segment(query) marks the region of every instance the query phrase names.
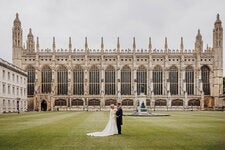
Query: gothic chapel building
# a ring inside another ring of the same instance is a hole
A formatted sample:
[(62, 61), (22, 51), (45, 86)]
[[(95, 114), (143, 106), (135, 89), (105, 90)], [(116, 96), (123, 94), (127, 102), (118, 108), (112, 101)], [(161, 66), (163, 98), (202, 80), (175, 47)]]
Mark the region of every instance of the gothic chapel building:
[(203, 50), (203, 43), (201, 34), (199, 29), (196, 36), (195, 45), (193, 50), (184, 50), (183, 39), (181, 37), (180, 48), (176, 50), (168, 49), (167, 38), (165, 38), (164, 50), (152, 49), (151, 38), (149, 38), (148, 49), (136, 49), (135, 38), (133, 38), (133, 42), (132, 49), (121, 49), (119, 38), (117, 40), (117, 44), (115, 49), (104, 49), (103, 37), (101, 40), (100, 49), (89, 49), (87, 38), (85, 38), (85, 42), (84, 49), (77, 49), (72, 48), (71, 38), (69, 38), (68, 48), (64, 49), (57, 49), (55, 41), (55, 37), (53, 37), (52, 49), (40, 49), (38, 36), (35, 44), (33, 35), (30, 28), (26, 41), (26, 45), (23, 46), (23, 32), (18, 14), (16, 14), (12, 30), (13, 58), (13, 64), (25, 70), (28, 74), (27, 94), (28, 96), (28, 110), (81, 110), (106, 109), (111, 103), (122, 102), (123, 109), (135, 109), (138, 104), (137, 99), (143, 89), (146, 96), (147, 105), (148, 109), (156, 110), (163, 109), (202, 109), (210, 107), (221, 107), (224, 103), (221, 97), (223, 93), (223, 32), (222, 23), (218, 14), (214, 24), (213, 35), (213, 43), (212, 48), (207, 46), (207, 48)]

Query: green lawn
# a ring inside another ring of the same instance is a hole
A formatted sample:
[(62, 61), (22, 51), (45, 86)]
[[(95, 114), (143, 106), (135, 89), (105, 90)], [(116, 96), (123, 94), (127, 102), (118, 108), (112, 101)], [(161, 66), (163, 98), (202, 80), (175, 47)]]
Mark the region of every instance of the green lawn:
[(225, 112), (203, 112), (161, 112), (172, 115), (167, 117), (138, 117), (124, 116), (124, 124), (122, 127), (122, 135), (117, 135), (106, 137), (90, 137), (85, 134), (89, 132), (101, 131), (107, 123), (109, 112), (40, 112), (42, 113), (34, 112), (19, 114), (4, 114), (0, 115), (0, 150), (11, 149), (31, 150), (38, 149), (42, 150), (47, 149), (61, 150), (62, 149), (80, 149), (84, 150), (93, 149), (91, 150), (100, 149), (148, 149), (199, 149), (220, 150), (225, 149)]

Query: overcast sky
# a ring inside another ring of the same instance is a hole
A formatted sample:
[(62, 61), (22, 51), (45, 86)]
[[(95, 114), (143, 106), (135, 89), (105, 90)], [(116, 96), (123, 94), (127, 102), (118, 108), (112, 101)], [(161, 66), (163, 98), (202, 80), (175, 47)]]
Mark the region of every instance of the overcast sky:
[(180, 37), (184, 37), (184, 45), (185, 49), (194, 49), (195, 37), (199, 28), (203, 37), (203, 44), (205, 49), (207, 44), (212, 48), (212, 32), (216, 18), (216, 14), (219, 13), (221, 21), (225, 23), (225, 0), (0, 0), (0, 57), (10, 62), (12, 58), (12, 29), (13, 21), (17, 12), (22, 23), (24, 44), (30, 27), (35, 38), (39, 36), (40, 46), (41, 49), (52, 48), (52, 37), (55, 36), (57, 49), (59, 48), (68, 49), (68, 38), (72, 37), (72, 44), (73, 48), (84, 48), (84, 40), (87, 35), (89, 48), (94, 49), (100, 48), (100, 40), (103, 35), (104, 43), (106, 49), (112, 49), (116, 48), (116, 37), (120, 37), (121, 48), (126, 49), (132, 47), (132, 38), (136, 36), (136, 45), (138, 49), (144, 49), (148, 47), (148, 38), (152, 37), (152, 48), (163, 49), (164, 45), (164, 38), (168, 37), (168, 45), (169, 49), (179, 49), (180, 45)]

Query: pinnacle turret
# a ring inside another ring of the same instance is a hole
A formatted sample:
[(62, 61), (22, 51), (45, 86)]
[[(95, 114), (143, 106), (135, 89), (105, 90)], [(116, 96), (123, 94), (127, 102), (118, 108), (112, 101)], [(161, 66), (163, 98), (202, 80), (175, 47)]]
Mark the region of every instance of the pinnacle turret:
[(13, 55), (12, 60), (13, 58), (13, 64), (14, 64), (19, 67), (21, 67), (22, 63), (21, 62), (22, 60), (21, 55), (22, 57), (23, 45), (23, 31), (21, 27), (21, 23), (19, 19), (19, 15), (20, 14), (16, 13), (16, 17), (13, 23), (12, 34), (12, 39)]
[(16, 13), (16, 17), (14, 21), (13, 26), (12, 33), (13, 31), (12, 35), (13, 33), (13, 47), (16, 48), (14, 47), (18, 47), (22, 48), (23, 38), (23, 34), (22, 36), (23, 32), (21, 27), (21, 23), (19, 19), (19, 15), (20, 14)]
[(218, 14), (217, 13), (217, 18), (214, 24), (216, 27), (216, 25), (220, 25), (222, 23), (220, 19), (220, 15)]
[(37, 37), (36, 44), (36, 48), (38, 52), (39, 50), (39, 37)]
[(101, 36), (101, 50), (105, 49), (104, 48), (103, 36), (102, 38)]
[(150, 36), (149, 38), (149, 46), (148, 47), (150, 51), (152, 49), (151, 38)]
[(117, 49), (119, 52), (120, 48), (120, 41), (118, 36), (117, 41)]
[(222, 22), (221, 22), (219, 14), (217, 14), (217, 18), (214, 24), (213, 35), (213, 46), (214, 48), (218, 47), (222, 47), (223, 43), (222, 45), (223, 41), (223, 31)]
[(88, 44), (87, 37), (85, 37), (85, 47), (86, 51), (88, 48)]
[(17, 27), (21, 27), (21, 23), (19, 19), (19, 15), (20, 14), (16, 13), (16, 17), (14, 21), (14, 27), (17, 26)]
[(203, 45), (202, 36), (200, 32), (200, 29), (198, 29), (198, 32), (196, 36), (195, 47), (195, 51), (198, 52), (202, 52), (203, 50)]
[(134, 38), (133, 36), (133, 50), (137, 49), (136, 48), (135, 36)]
[(73, 49), (72, 48), (71, 36), (70, 38), (69, 36), (69, 50)]
[(53, 37), (53, 41), (52, 48), (53, 46), (53, 51), (57, 50), (56, 49), (55, 37)]
[(164, 47), (167, 52), (168, 47), (167, 38), (167, 37), (165, 37), (165, 43)]
[(181, 37), (181, 41), (180, 46), (181, 51), (183, 51), (184, 47), (183, 41), (183, 37)]

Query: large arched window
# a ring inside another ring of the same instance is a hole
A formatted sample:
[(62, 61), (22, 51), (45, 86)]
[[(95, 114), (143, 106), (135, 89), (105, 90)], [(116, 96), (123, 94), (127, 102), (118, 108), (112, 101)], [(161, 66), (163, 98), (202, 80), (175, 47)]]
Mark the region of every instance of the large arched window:
[(76, 66), (74, 70), (73, 71), (73, 94), (76, 95), (83, 95), (84, 93), (84, 72), (82, 68), (80, 67), (82, 66)]
[(177, 95), (178, 93), (178, 71), (177, 67), (173, 66), (171, 68), (170, 66), (169, 73), (169, 77), (170, 87), (170, 91), (171, 95)]
[(108, 66), (106, 70), (105, 71), (105, 94), (108, 95), (114, 95), (115, 93), (115, 70), (112, 66)]
[(203, 90), (205, 95), (210, 95), (210, 71), (209, 67), (204, 65), (204, 66), (201, 67), (201, 74), (203, 85)]
[(42, 86), (42, 93), (50, 93), (51, 92), (51, 88), (52, 76), (52, 71), (48, 66), (44, 66), (42, 70), (42, 82), (41, 80)]
[(58, 89), (58, 95), (67, 95), (68, 93), (68, 73), (67, 69), (63, 66), (60, 66), (57, 73), (57, 77)]
[(147, 70), (144, 66), (140, 66), (137, 71), (137, 93), (140, 94), (142, 92), (144, 92), (145, 96), (147, 93)]
[(191, 66), (187, 66), (189, 67), (186, 67), (185, 72), (186, 88), (187, 94), (190, 95), (194, 95), (194, 71), (192, 67)]
[(35, 68), (31, 66), (28, 66), (27, 71), (28, 75), (27, 86), (27, 90), (28, 88), (27, 93), (28, 97), (32, 97), (34, 94), (34, 89), (35, 75)]
[(163, 89), (163, 77), (162, 68), (160, 66), (156, 66), (153, 71), (153, 90), (155, 95), (162, 95), (163, 91), (162, 93)]
[(96, 66), (92, 66), (89, 72), (89, 94), (92, 95), (99, 95), (100, 93), (100, 83), (99, 70)]
[(124, 66), (121, 71), (121, 94), (124, 95), (130, 95), (131, 93), (131, 70), (128, 66)]

